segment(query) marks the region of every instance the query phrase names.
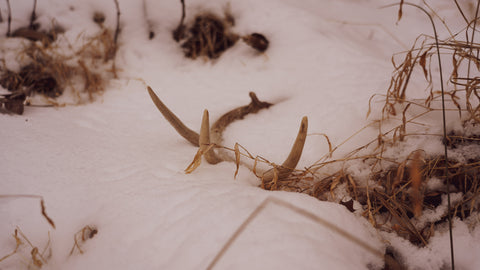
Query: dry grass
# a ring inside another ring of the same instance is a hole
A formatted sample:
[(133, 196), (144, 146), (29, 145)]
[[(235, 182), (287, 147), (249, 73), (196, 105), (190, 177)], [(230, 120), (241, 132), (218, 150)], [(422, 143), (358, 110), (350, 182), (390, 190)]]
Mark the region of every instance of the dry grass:
[[(17, 225), (17, 227), (12, 235), (15, 240), (15, 247), (12, 252), (5, 255), (0, 258), (0, 262), (1, 262), (15, 255), (20, 255), (26, 263), (28, 270), (32, 267), (39, 268), (46, 264), (48, 259), (51, 255), (51, 248), (50, 233), (48, 233), (48, 241), (42, 251), (40, 252), (38, 247), (32, 244), (32, 243)], [(55, 229), (55, 225), (52, 219), (47, 215), (44, 201), (43, 197), (36, 195), (25, 195), (21, 194), (19, 195), (0, 195), (1, 200), (2, 199), (31, 198), (40, 200), (41, 215), (44, 217), (51, 227)], [(30, 255), (25, 256), (24, 257), (25, 253)]]
[(83, 254), (84, 252), (81, 247), (81, 245), (87, 241), (88, 239), (92, 239), (98, 232), (98, 229), (94, 226), (87, 225), (76, 233), (75, 232), (74, 239), (74, 244), (70, 252), (70, 257), (76, 251), (74, 250), (78, 250), (80, 254)]
[(1, 262), (15, 255), (17, 255), (22, 258), (23, 263), (26, 265), (26, 269), (30, 269), (32, 268), (39, 269), (46, 264), (51, 256), (51, 249), (50, 232), (48, 235), (48, 240), (42, 251), (40, 252), (38, 247), (34, 245), (22, 231), (18, 226), (14, 232), (13, 236), (15, 240), (15, 249), (10, 253), (0, 258), (0, 262)]
[[(84, 43), (75, 49), (71, 44), (65, 44), (66, 40), (57, 37), (51, 42), (32, 41), (25, 43), (25, 48), (18, 53), (17, 58), (21, 67), (18, 71), (9, 70), (4, 63), (0, 73), (0, 85), (13, 93), (2, 97), (2, 104), (6, 104), (15, 97), (22, 95), (26, 105), (30, 105), (28, 98), (39, 94), (45, 97), (48, 105), (59, 106), (67, 103), (57, 102), (57, 98), (62, 96), (67, 90), (74, 100), (68, 102), (68, 104), (80, 104), (94, 101), (96, 97), (104, 91), (110, 79), (117, 76), (114, 59), (117, 47), (112, 31), (101, 26), (100, 31), (95, 35), (87, 38), (79, 37), (78, 41)], [(5, 106), (7, 111), (22, 114), (23, 110), (10, 109)]]
[[(40, 252), (39, 246), (33, 244), (22, 230), (17, 225), (12, 236), (15, 240), (15, 246), (12, 251), (7, 254), (0, 257), (0, 263), (14, 256), (18, 256), (20, 258), (20, 262), (25, 265), (27, 270), (32, 268), (39, 269), (49, 262), (48, 261), (52, 255), (50, 233), (48, 231), (48, 241)], [(80, 254), (83, 254), (82, 245), (88, 240), (93, 238), (98, 232), (98, 230), (95, 226), (87, 225), (74, 234), (74, 243), (69, 255), (72, 256), (77, 249)], [(44, 200), (42, 196), (21, 194), (19, 195), (0, 195), (0, 199), (10, 199), (25, 198), (38, 199), (40, 202), (40, 211), (43, 217), (54, 230), (55, 228), (55, 224), (52, 218), (50, 218), (47, 214)]]
[(240, 39), (259, 52), (265, 52), (269, 46), (269, 41), (265, 36), (259, 33), (253, 33), (242, 36), (233, 32), (231, 29), (235, 24), (235, 19), (230, 10), (230, 4), (225, 9), (224, 16), (222, 17), (209, 12), (200, 13), (196, 15), (190, 25), (185, 24), (186, 13), (185, 8), (185, 2), (181, 0), (182, 10), (181, 18), (178, 26), (173, 32), (173, 39), (181, 44), (185, 57), (195, 59), (199, 57), (204, 57), (210, 59), (216, 59), (225, 51), (236, 44), (236, 42)]
[(229, 29), (230, 25), (227, 24), (225, 19), (212, 14), (207, 13), (196, 16), (192, 25), (188, 29), (186, 36), (186, 40), (180, 45), (184, 50), (185, 56), (189, 58), (195, 59), (198, 57), (205, 56), (211, 59), (217, 58), (226, 50), (235, 44), (239, 38), (236, 34), (230, 32)]

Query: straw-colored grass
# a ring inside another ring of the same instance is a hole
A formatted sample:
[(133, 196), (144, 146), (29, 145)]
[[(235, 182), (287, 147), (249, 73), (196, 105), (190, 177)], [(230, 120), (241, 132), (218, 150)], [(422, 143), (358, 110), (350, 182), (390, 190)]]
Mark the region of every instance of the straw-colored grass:
[[(3, 95), (1, 103), (7, 105), (15, 97), (22, 95), (25, 105), (41, 105), (62, 106), (68, 104), (80, 104), (94, 101), (105, 89), (110, 79), (117, 76), (117, 72), (114, 60), (117, 47), (114, 35), (111, 30), (101, 27), (96, 35), (88, 37), (79, 37), (78, 40), (81, 45), (75, 48), (59, 35), (52, 42), (30, 41), (24, 41), (24, 49), (19, 51), (17, 57), (21, 68), (17, 71), (9, 70), (5, 63), (0, 70), (0, 85), (11, 91), (12, 95)], [(35, 95), (42, 95), (46, 104), (31, 104), (30, 99)], [(67, 102), (57, 102), (58, 97), (62, 96), (66, 91), (73, 97)], [(22, 114), (23, 106), (21, 110), (6, 110), (12, 112)]]

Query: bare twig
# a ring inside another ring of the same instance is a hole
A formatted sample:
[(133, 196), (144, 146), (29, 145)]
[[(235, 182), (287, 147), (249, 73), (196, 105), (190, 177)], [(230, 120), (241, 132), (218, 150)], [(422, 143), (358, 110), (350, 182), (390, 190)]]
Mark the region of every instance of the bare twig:
[(7, 4), (8, 16), (7, 21), (8, 19), (8, 23), (6, 36), (9, 37), (11, 36), (11, 22), (12, 18), (11, 15), (11, 10), (10, 1), (8, 0), (6, 0)]

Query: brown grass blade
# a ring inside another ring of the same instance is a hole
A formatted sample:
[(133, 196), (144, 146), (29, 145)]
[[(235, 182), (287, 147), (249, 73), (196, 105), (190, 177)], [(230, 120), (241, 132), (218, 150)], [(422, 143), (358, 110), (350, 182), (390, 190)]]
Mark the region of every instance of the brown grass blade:
[(46, 213), (46, 209), (45, 204), (43, 199), (42, 197), (40, 201), (41, 207), (41, 212), (44, 217), (53, 228), (55, 229), (55, 225), (53, 221)]
[(235, 154), (235, 158), (236, 170), (234, 175), (234, 179), (235, 179), (237, 175), (239, 170), (240, 160), (240, 154), (239, 147), (238, 143), (235, 143), (234, 150)]

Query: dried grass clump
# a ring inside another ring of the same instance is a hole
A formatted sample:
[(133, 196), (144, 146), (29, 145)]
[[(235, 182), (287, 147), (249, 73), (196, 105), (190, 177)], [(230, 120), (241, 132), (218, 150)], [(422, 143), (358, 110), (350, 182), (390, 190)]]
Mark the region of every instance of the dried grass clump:
[(186, 57), (194, 59), (198, 57), (205, 56), (211, 59), (217, 58), (226, 50), (235, 44), (239, 38), (237, 35), (229, 31), (229, 25), (222, 19), (213, 14), (206, 13), (196, 16), (192, 25), (188, 30), (185, 41), (181, 45), (184, 51)]
[[(80, 104), (89, 101), (93, 101), (95, 97), (103, 92), (109, 80), (116, 75), (116, 69), (113, 63), (117, 47), (114, 41), (113, 33), (108, 29), (102, 29), (97, 35), (83, 39), (84, 43), (75, 50), (71, 44), (64, 45), (65, 40), (53, 42), (46, 45), (40, 42), (29, 42), (24, 49), (18, 53), (17, 58), (20, 62), (21, 68), (17, 71), (9, 70), (5, 64), (0, 75), (0, 85), (12, 92), (12, 95), (4, 95), (2, 103), (6, 104), (13, 99), (22, 96), (24, 101), (29, 97), (39, 94), (46, 97), (48, 105), (64, 105), (55, 100), (67, 91), (73, 96), (73, 100), (67, 103), (72, 104)], [(5, 108), (9, 111), (20, 114), (24, 111)]]
[[(453, 215), (469, 223), (469, 217), (480, 213), (480, 193), (479, 182), (480, 154), (473, 155), (464, 149), (480, 149), (480, 131), (476, 127), (480, 126), (480, 97), (478, 93), (480, 82), (476, 75), (480, 70), (480, 59), (478, 55), (480, 44), (473, 42), (474, 21), (468, 23), (465, 30), (437, 43), (434, 37), (420, 34), (409, 51), (403, 53), (403, 60), (398, 64), (395, 55), (392, 59), (394, 70), (391, 82), (383, 99), (382, 117), (374, 123), (379, 127), (379, 135), (369, 143), (353, 151), (340, 160), (329, 160), (327, 155), (298, 175), (305, 181), (298, 180), (289, 184), (303, 183), (296, 188), (321, 200), (340, 201), (339, 195), (350, 197), (362, 205), (361, 212), (376, 228), (403, 236), (414, 244), (425, 246), (438, 227), (447, 222), (449, 213), (446, 209), (447, 193), (459, 195), (452, 206)], [(448, 81), (450, 87), (444, 91), (447, 112), (457, 111), (458, 120), (466, 130), (473, 130), (462, 134), (452, 131), (448, 132), (446, 139), (442, 142), (442, 134), (431, 134), (427, 131), (429, 124), (425, 117), (442, 111), (441, 103), (442, 93), (438, 90), (440, 86), (440, 77), (436, 68), (437, 60), (431, 56), (436, 56), (440, 51), (443, 60), (450, 58), (451, 64)], [(445, 162), (445, 156), (436, 154), (432, 155), (422, 150), (415, 150), (403, 160), (396, 156), (388, 156), (387, 150), (403, 146), (402, 142), (413, 136), (418, 137), (426, 136), (443, 143), (448, 147), (448, 152), (454, 153), (456, 157)], [(409, 98), (409, 91), (415, 91), (410, 83), (415, 76), (417, 80), (419, 75), (425, 79), (426, 94), (424, 98)], [(348, 173), (348, 165), (352, 162), (360, 162), (371, 169), (369, 177), (357, 177)], [(321, 177), (319, 173), (339, 167), (335, 172)], [(423, 215), (426, 211), (430, 213), (436, 210), (439, 214), (434, 218)], [(313, 184), (307, 189), (303, 185), (307, 179)], [(415, 131), (410, 134), (408, 126)], [(396, 120), (400, 124), (391, 126)], [(383, 126), (389, 126), (388, 130), (383, 130)], [(461, 41), (466, 36), (468, 41)]]
[(230, 10), (230, 6), (227, 7), (223, 18), (209, 12), (197, 14), (190, 26), (184, 24), (186, 16), (184, 0), (180, 0), (182, 7), (182, 15), (178, 26), (173, 32), (173, 39), (181, 44), (185, 57), (195, 59), (202, 56), (211, 59), (216, 59), (225, 51), (234, 45), (241, 38), (247, 44), (259, 52), (263, 52), (267, 50), (269, 43), (268, 39), (263, 35), (259, 33), (254, 33), (241, 37), (230, 29), (235, 23), (235, 19)]

